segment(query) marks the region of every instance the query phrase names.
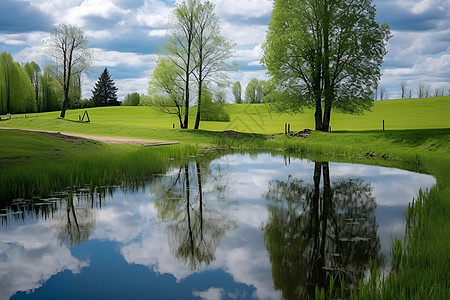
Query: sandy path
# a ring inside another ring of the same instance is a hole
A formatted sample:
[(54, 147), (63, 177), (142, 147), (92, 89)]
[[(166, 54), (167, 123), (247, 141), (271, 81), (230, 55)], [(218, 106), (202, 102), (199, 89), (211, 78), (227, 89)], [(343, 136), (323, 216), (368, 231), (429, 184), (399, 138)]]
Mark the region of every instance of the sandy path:
[(34, 132), (51, 135), (63, 139), (84, 138), (110, 144), (132, 144), (146, 146), (160, 146), (165, 145), (180, 144), (176, 142), (170, 142), (154, 140), (143, 139), (131, 138), (127, 138), (113, 137), (93, 135), (74, 133), (69, 133), (52, 131), (38, 130), (29, 129), (13, 128), (0, 127), (0, 129), (10, 130), (14, 129)]

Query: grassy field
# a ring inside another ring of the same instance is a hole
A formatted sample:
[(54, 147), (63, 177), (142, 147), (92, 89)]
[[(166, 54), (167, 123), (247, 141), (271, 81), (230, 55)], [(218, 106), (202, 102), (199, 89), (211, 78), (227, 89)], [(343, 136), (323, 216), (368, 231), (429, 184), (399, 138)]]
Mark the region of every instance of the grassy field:
[[(212, 136), (203, 132), (199, 135), (186, 130), (172, 129), (173, 124), (179, 129), (178, 121), (175, 116), (164, 114), (152, 107), (108, 107), (87, 109), (91, 120), (91, 123), (78, 123), (78, 117), (83, 114), (84, 110), (68, 110), (65, 119), (58, 119), (59, 112), (55, 112), (35, 114), (13, 116), (13, 120), (0, 122), (0, 126), (19, 128), (41, 129), (68, 132), (76, 132), (88, 134), (109, 135), (126, 137), (149, 138), (190, 142), (194, 139), (198, 143), (209, 143)], [(331, 123), (332, 131), (342, 131), (381, 130), (384, 119), (386, 130), (450, 128), (450, 119), (447, 115), (450, 111), (450, 96), (432, 98), (382, 101), (376, 101), (371, 110), (362, 115), (351, 115), (333, 111)], [(306, 109), (303, 114), (281, 114), (274, 112), (265, 104), (232, 104), (226, 106), (231, 118), (231, 122), (200, 122), (200, 129), (207, 131), (218, 131), (233, 130), (241, 132), (263, 134), (272, 134), (284, 132), (284, 123), (291, 123), (291, 130), (301, 130), (305, 128), (314, 128), (313, 110)], [(193, 126), (196, 112), (194, 107), (191, 111), (190, 127)]]
[[(228, 105), (232, 122), (203, 122), (200, 130), (172, 129), (172, 123), (176, 124), (176, 119), (147, 107), (117, 107), (88, 109), (92, 123), (76, 123), (82, 111), (68, 111), (66, 120), (58, 119), (59, 112), (13, 116), (13, 120), (0, 122), (0, 127), (26, 128), (90, 134), (181, 141), (182, 145), (161, 148), (143, 147), (128, 145), (107, 145), (85, 140), (69, 140), (47, 135), (11, 130), (0, 130), (1, 151), (0, 156), (0, 191), (4, 200), (14, 196), (28, 196), (38, 191), (48, 191), (56, 184), (62, 187), (79, 184), (101, 185), (113, 182), (115, 177), (144, 179), (150, 174), (159, 172), (167, 166), (173, 158), (181, 159), (198, 151), (198, 145), (205, 147), (225, 147), (285, 151), (315, 160), (340, 161), (396, 167), (430, 174), (436, 177), (438, 183), (427, 195), (419, 195), (407, 214), (410, 225), (406, 241), (395, 244), (397, 263), (400, 267), (398, 272), (391, 274), (382, 284), (378, 281), (363, 285), (355, 292), (344, 291), (345, 297), (381, 299), (443, 299), (450, 294), (450, 201), (450, 119), (447, 115), (450, 111), (450, 97), (384, 101), (376, 102), (371, 112), (367, 112), (364, 116), (332, 113), (332, 133), (314, 132), (306, 139), (284, 136), (284, 122), (291, 122), (293, 131), (314, 127), (312, 111), (305, 111), (304, 115), (274, 114), (264, 105)], [(244, 133), (234, 134), (223, 134), (223, 130), (236, 130)], [(382, 119), (386, 120), (386, 131), (381, 131)], [(328, 292), (338, 297), (342, 290)]]

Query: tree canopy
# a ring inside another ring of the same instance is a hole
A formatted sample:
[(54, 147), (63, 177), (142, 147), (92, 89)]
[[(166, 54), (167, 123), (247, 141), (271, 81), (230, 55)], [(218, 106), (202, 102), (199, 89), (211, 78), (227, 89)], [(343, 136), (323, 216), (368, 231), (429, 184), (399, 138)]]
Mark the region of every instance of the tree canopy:
[(275, 0), (267, 35), (263, 48), (264, 54), (262, 62), (276, 82), (277, 88), (273, 91), (277, 96), (277, 107), (284, 110), (301, 111), (305, 105), (315, 106), (315, 130), (328, 131), (332, 108), (358, 114), (372, 105), (373, 89), (377, 84), (381, 75), (380, 69), (386, 50), (386, 45), (390, 35), (390, 30), (387, 24), (378, 24), (375, 20), (376, 9), (371, 0), (302, 0), (298, 1), (282, 0)]

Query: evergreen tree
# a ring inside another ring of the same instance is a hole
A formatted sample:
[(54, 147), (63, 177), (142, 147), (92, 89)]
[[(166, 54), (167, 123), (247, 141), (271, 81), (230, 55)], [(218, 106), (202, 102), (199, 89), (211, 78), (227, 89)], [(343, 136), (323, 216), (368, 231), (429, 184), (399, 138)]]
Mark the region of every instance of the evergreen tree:
[(111, 78), (107, 68), (105, 68), (95, 85), (94, 90), (92, 90), (93, 95), (91, 99), (93, 100), (95, 106), (119, 105), (120, 105), (117, 99), (117, 88), (114, 82)]

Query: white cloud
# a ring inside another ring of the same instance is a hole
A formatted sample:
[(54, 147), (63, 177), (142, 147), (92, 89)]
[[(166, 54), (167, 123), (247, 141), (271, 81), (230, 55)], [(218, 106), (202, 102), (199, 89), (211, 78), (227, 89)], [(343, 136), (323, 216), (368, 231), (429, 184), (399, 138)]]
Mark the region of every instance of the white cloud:
[(218, 288), (212, 287), (204, 291), (199, 291), (195, 290), (192, 292), (193, 296), (203, 298), (201, 299), (208, 300), (221, 300), (224, 292), (223, 288)]
[(272, 8), (272, 1), (266, 0), (215, 0), (213, 1), (216, 5), (216, 11), (219, 16), (235, 16), (237, 15), (246, 18), (258, 18), (270, 15)]
[(60, 246), (55, 236), (50, 229), (50, 223), (46, 222), (39, 222), (22, 226), (18, 226), (11, 230), (4, 230), (4, 227), (0, 232), (0, 299), (7, 299), (19, 291), (27, 292), (32, 291), (42, 286), (51, 277), (56, 274), (65, 270), (69, 270), (73, 273), (79, 273), (81, 269), (89, 265), (89, 261), (80, 261), (72, 255), (70, 249), (64, 246)]

